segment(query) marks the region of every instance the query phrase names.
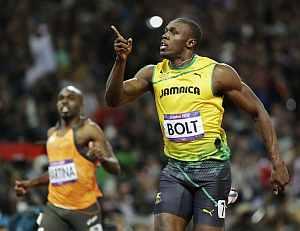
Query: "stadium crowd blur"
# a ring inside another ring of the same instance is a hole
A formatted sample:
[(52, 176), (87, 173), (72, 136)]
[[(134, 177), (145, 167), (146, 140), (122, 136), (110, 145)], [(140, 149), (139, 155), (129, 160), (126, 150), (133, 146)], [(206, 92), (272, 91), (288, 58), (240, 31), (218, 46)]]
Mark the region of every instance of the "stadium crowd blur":
[[(122, 175), (116, 178), (99, 169), (98, 179), (105, 196), (101, 203), (104, 211), (105, 230), (132, 231), (152, 230), (152, 211), (160, 170), (165, 162), (162, 152), (161, 137), (151, 94), (130, 105), (113, 110), (105, 106), (103, 98), (106, 79), (114, 61), (113, 43), (114, 35), (110, 29), (110, 25), (116, 25), (126, 37), (132, 36), (134, 47), (127, 66), (127, 76), (131, 76), (145, 64), (155, 63), (159, 61), (159, 45), (163, 27), (156, 29), (150, 28), (146, 21), (150, 16), (159, 15), (164, 19), (164, 23), (178, 16), (191, 16), (201, 23), (204, 33), (199, 54), (232, 65), (262, 101), (270, 114), (278, 135), (281, 154), (288, 165), (292, 180), (284, 195), (276, 197), (272, 195), (268, 181), (270, 174), (270, 165), (260, 138), (255, 131), (252, 120), (226, 101), (224, 124), (232, 150), (232, 170), (233, 186), (238, 189), (240, 196), (238, 202), (227, 210), (227, 230), (286, 231), (300, 230), (300, 146), (297, 142), (300, 138), (299, 108), (296, 104), (300, 99), (300, 13), (300, 2), (296, 0), (255, 0), (251, 1), (235, 0), (138, 1), (128, 0), (42, 0), (12, 0), (0, 2), (0, 118), (0, 143), (39, 143), (45, 141), (47, 129), (55, 124), (57, 118), (56, 107), (56, 96), (61, 87), (72, 84), (83, 90), (85, 97), (85, 114), (96, 121), (104, 130), (106, 135), (111, 142), (122, 166)], [(16, 198), (13, 189), (15, 179), (31, 178), (40, 174), (47, 169), (47, 158), (43, 155), (31, 160), (17, 153), (8, 160), (0, 158), (0, 230), (16, 230), (21, 231), (34, 230), (34, 220), (46, 199), (47, 188), (34, 190), (22, 199)]]

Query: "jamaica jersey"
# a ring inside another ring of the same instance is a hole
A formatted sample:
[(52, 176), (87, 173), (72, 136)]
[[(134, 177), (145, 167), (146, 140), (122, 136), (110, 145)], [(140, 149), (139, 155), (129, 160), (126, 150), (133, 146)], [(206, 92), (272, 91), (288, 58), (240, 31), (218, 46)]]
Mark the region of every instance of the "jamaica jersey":
[(206, 57), (195, 55), (190, 63), (184, 66), (177, 68), (172, 67), (167, 59), (159, 63), (154, 68), (152, 80), (157, 111), (164, 141), (164, 152), (167, 156), (178, 160), (187, 161), (200, 161), (209, 159), (224, 160), (229, 159), (230, 153), (227, 143), (225, 133), (221, 126), (224, 109), (222, 105), (223, 97), (214, 96), (212, 90), (212, 73), (217, 62)]
[(102, 195), (97, 185), (95, 175), (96, 168), (94, 164), (82, 156), (77, 149), (74, 140), (74, 133), (73, 129), (69, 129), (64, 135), (58, 135), (56, 131), (48, 138), (47, 145), (47, 150), (49, 162), (48, 173), (49, 171), (49, 188), (48, 201), (57, 207), (74, 210), (75, 209), (83, 209), (88, 207), (97, 202), (97, 197)]

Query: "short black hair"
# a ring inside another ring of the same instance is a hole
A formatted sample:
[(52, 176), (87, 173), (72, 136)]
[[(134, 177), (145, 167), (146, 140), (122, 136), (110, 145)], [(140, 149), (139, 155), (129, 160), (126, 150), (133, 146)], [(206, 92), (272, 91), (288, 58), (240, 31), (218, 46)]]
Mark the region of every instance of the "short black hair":
[(201, 26), (194, 20), (186, 17), (181, 17), (173, 20), (173, 21), (177, 21), (188, 25), (190, 28), (192, 32), (192, 36), (196, 39), (197, 43), (197, 46), (196, 46), (198, 49), (199, 44), (202, 39), (202, 36), (203, 34)]

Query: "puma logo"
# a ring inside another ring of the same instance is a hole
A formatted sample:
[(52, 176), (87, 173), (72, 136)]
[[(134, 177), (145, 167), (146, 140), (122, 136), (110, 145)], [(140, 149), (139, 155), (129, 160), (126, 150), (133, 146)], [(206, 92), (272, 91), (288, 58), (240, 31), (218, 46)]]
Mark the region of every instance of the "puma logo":
[(213, 216), (214, 209), (210, 210), (205, 208), (201, 210), (203, 211), (202, 212), (209, 214), (211, 216)]
[(192, 74), (199, 76), (201, 78), (202, 77), (201, 74), (195, 73)]

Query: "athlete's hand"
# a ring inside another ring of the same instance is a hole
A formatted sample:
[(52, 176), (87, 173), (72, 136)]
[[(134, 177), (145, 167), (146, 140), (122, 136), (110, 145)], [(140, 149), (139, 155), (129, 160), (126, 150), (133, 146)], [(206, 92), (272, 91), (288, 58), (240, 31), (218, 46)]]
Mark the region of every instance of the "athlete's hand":
[(290, 179), (288, 171), (286, 166), (283, 160), (279, 160), (275, 162), (274, 161), (273, 165), (271, 177), (270, 181), (272, 185), (273, 189), (273, 193), (276, 195), (281, 192), (284, 191), (285, 186), (289, 183)]
[(88, 144), (89, 150), (87, 154), (87, 156), (93, 159), (96, 159), (100, 161), (100, 162), (106, 159), (107, 155), (106, 157), (106, 153), (103, 148), (104, 147), (102, 147), (98, 144), (94, 143), (96, 142), (90, 141)]
[(132, 38), (126, 39), (124, 38), (116, 28), (116, 27), (112, 25), (111, 28), (115, 33), (116, 34), (116, 38), (114, 42), (114, 49), (116, 53), (118, 58), (124, 61), (124, 59), (125, 61), (130, 53), (131, 53), (132, 49)]
[(227, 205), (235, 203), (238, 197), (238, 192), (235, 188), (231, 188), (229, 194), (228, 193)]
[(30, 182), (29, 180), (19, 181), (17, 180), (15, 183), (15, 184), (14, 188), (17, 196), (25, 196), (23, 195), (27, 194), (28, 190), (30, 186)]

